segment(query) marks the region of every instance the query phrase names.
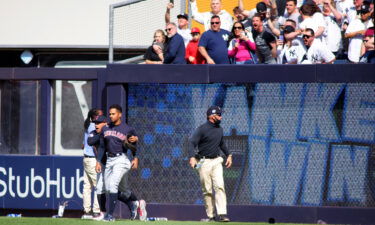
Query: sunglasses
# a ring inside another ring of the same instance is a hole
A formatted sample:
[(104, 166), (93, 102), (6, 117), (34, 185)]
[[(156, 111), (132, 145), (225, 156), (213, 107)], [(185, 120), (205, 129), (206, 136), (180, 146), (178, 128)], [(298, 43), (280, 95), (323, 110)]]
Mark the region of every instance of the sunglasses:
[(167, 32), (173, 30), (171, 29), (173, 28), (168, 28), (164, 30)]
[(211, 22), (211, 25), (218, 24), (220, 24), (220, 22)]
[(201, 34), (200, 33), (191, 33), (192, 36), (196, 36)]
[(305, 38), (308, 39), (312, 37), (313, 36), (307, 35), (303, 35), (302, 38), (305, 39)]
[(240, 27), (234, 27), (235, 31), (237, 29), (242, 30), (244, 28)]

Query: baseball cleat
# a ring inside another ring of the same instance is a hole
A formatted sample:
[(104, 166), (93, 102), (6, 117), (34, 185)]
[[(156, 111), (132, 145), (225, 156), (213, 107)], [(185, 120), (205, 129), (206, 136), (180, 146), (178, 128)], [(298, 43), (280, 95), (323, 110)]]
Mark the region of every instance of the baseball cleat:
[(92, 219), (93, 217), (90, 213), (86, 213), (82, 215), (81, 219)]
[(93, 215), (93, 218), (92, 219), (96, 221), (100, 221), (104, 219), (105, 214), (102, 212), (98, 213), (94, 213)]
[(131, 220), (135, 220), (136, 219), (139, 208), (139, 201), (132, 201), (131, 204), (131, 214), (130, 218)]
[(114, 222), (115, 220), (115, 219), (112, 215), (108, 214), (106, 214), (103, 219), (103, 221), (108, 222)]
[(145, 200), (141, 199), (140, 201), (139, 199), (139, 205), (138, 209), (139, 219), (142, 221), (146, 221), (147, 217), (146, 204)]

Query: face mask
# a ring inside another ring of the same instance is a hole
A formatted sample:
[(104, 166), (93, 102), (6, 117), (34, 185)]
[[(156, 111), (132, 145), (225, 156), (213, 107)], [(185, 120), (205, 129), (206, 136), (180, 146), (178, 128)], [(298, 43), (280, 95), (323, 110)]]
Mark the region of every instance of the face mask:
[(215, 125), (219, 125), (221, 122), (222, 121), (215, 118), (214, 119), (214, 123)]

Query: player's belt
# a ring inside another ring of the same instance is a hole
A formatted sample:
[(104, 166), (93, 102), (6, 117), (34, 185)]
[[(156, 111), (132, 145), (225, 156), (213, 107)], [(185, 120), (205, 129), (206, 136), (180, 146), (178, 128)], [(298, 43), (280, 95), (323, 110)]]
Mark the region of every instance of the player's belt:
[(95, 156), (84, 155), (85, 158), (95, 158)]
[(215, 159), (220, 156), (218, 155), (214, 156), (204, 156), (201, 158), (210, 159)]
[(107, 153), (107, 156), (110, 157), (117, 157), (122, 155), (124, 153)]

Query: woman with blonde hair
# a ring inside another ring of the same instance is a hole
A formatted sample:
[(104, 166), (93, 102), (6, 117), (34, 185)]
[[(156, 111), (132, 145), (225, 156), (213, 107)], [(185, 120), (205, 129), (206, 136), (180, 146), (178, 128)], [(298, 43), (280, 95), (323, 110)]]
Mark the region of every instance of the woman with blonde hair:
[(165, 47), (166, 39), (167, 38), (163, 30), (159, 29), (155, 31), (154, 36), (154, 40), (152, 44), (147, 50), (144, 56), (144, 57), (146, 64), (163, 64), (164, 56), (163, 52)]

